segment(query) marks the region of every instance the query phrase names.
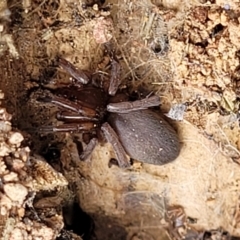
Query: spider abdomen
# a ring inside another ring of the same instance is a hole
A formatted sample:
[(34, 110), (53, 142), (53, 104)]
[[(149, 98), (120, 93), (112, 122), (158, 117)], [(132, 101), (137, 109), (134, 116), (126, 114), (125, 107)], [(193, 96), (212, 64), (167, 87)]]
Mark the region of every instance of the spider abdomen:
[(180, 150), (180, 145), (177, 134), (173, 128), (157, 113), (151, 110), (141, 110), (128, 113), (111, 113), (109, 116), (108, 121), (117, 134), (125, 150), (130, 157), (139, 161), (146, 163), (158, 165), (162, 165), (170, 162), (176, 159), (179, 154)]

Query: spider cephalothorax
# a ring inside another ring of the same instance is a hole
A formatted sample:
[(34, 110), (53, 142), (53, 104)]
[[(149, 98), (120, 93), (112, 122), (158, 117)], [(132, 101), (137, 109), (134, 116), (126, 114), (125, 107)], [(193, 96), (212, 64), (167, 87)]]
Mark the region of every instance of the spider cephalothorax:
[(58, 106), (62, 110), (57, 113), (56, 118), (64, 124), (55, 127), (51, 127), (51, 130), (57, 132), (91, 132), (93, 137), (80, 157), (84, 159), (90, 155), (97, 143), (98, 131), (102, 131), (106, 139), (112, 144), (118, 163), (119, 167), (128, 167), (130, 164), (127, 155), (134, 159), (151, 164), (161, 165), (173, 161), (178, 155), (180, 150), (180, 146), (176, 132), (158, 113), (148, 108), (159, 105), (159, 97), (154, 95), (145, 97), (144, 99), (129, 102), (126, 95), (116, 93), (121, 82), (119, 77), (120, 75), (120, 66), (117, 60), (112, 56), (111, 63), (111, 75), (108, 81), (100, 81), (96, 76), (92, 76), (87, 72), (77, 69), (65, 59), (59, 59), (59, 65), (73, 77), (74, 81), (70, 86), (57, 89), (58, 95), (54, 95), (50, 97), (44, 98), (44, 101), (50, 102)]

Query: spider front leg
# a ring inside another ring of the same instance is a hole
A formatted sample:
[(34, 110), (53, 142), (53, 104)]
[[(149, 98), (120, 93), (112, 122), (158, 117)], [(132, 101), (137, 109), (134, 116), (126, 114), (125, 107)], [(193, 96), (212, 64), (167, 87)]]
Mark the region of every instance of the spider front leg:
[(127, 102), (111, 103), (107, 105), (107, 109), (109, 112), (122, 113), (128, 113), (132, 111), (135, 111), (149, 108), (150, 107), (158, 106), (160, 103), (160, 99), (158, 96), (154, 95), (154, 96), (143, 98), (145, 99), (138, 100), (131, 102)]
[(95, 128), (96, 130), (97, 125), (93, 123), (89, 122), (85, 123), (81, 123), (77, 124), (78, 123), (67, 124), (63, 124), (56, 126), (41, 126), (39, 129), (40, 132), (48, 133), (53, 132), (71, 132), (80, 133), (84, 132), (93, 131)]
[(98, 122), (98, 119), (93, 117), (79, 115), (79, 114), (66, 111), (61, 111), (63, 112), (58, 112), (56, 115), (57, 120), (66, 122), (70, 123), (83, 122)]
[[(52, 97), (49, 96), (44, 98), (39, 99), (39, 100), (52, 103), (59, 107), (72, 111), (66, 111), (58, 112), (56, 116), (57, 120), (63, 121), (64, 124), (57, 126), (44, 126), (40, 127), (39, 132), (73, 132), (77, 133), (90, 132), (96, 131), (98, 127), (98, 120), (96, 111), (90, 108), (80, 106), (81, 105), (61, 97), (54, 96)], [(92, 152), (97, 144), (97, 138), (92, 138), (88, 144), (86, 148), (79, 157), (82, 160), (86, 160)]]
[(63, 58), (59, 58), (59, 66), (61, 67), (67, 72), (76, 80), (75, 84), (79, 83), (82, 84), (87, 84), (90, 80), (90, 73), (81, 69), (76, 68), (75, 66), (65, 59)]
[(111, 143), (112, 146), (115, 153), (116, 154), (119, 167), (124, 168), (130, 167), (130, 163), (127, 157), (127, 155), (122, 145), (119, 140), (117, 135), (115, 132), (108, 123), (104, 123), (101, 128), (108, 142)]
[(62, 97), (52, 96), (53, 97), (48, 96), (47, 97), (39, 98), (38, 100), (43, 102), (52, 103), (57, 106), (74, 112), (83, 116), (89, 117), (92, 118), (96, 117), (97, 114), (96, 111), (90, 108), (84, 107), (79, 104), (68, 100)]
[[(81, 133), (84, 132), (88, 132), (95, 131), (97, 125), (95, 125), (92, 123), (82, 123), (80, 124), (64, 124), (57, 126), (43, 126), (39, 128), (39, 131), (42, 132), (46, 133), (47, 132), (73, 132), (77, 133), (77, 132)], [(97, 138), (93, 137), (95, 138), (92, 138), (83, 151), (79, 156), (80, 159), (84, 161), (90, 156), (96, 146), (98, 142)]]
[(119, 63), (116, 59), (115, 56), (113, 59), (112, 57), (111, 64), (111, 72), (110, 83), (108, 91), (109, 95), (114, 96), (116, 93), (120, 84), (121, 84), (120, 74), (121, 70), (121, 67)]
[(112, 46), (110, 43), (106, 43), (105, 45), (106, 51), (107, 49), (108, 54), (110, 57), (111, 62), (111, 66), (110, 81), (108, 91), (109, 95), (114, 96), (116, 93), (120, 84), (121, 84), (121, 80), (120, 76), (121, 72), (121, 66), (116, 56), (115, 52), (112, 48)]
[(97, 112), (91, 108), (83, 107), (81, 105), (61, 97), (53, 96), (52, 97), (48, 96), (48, 97), (38, 99), (41, 101), (52, 103), (55, 105), (60, 107), (64, 109), (70, 110), (72, 111), (66, 111), (58, 112), (56, 118), (59, 120), (64, 122), (64, 124), (57, 126), (48, 126), (42, 127), (41, 126), (40, 131), (45, 132), (83, 132), (95, 130), (98, 125)]

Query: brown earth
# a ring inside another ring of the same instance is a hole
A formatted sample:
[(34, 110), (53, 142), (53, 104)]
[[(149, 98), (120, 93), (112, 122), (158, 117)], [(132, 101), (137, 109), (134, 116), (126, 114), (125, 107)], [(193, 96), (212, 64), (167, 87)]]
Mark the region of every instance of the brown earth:
[[(35, 0), (7, 1), (1, 0), (0, 5), (0, 73), (1, 79), (0, 88), (4, 94), (2, 104), (12, 116), (12, 121), (3, 108), (0, 113), (3, 126), (12, 124), (12, 128), (0, 129), (2, 135), (0, 149), (10, 149), (1, 155), (2, 167), (0, 174), (2, 182), (0, 205), (2, 239), (56, 239), (57, 234), (59, 239), (137, 239), (221, 239), (233, 236), (240, 237), (240, 215), (239, 211), (240, 169), (239, 107), (240, 89), (240, 5), (238, 0), (193, 1), (109, 0), (103, 4), (99, 1), (54, 0), (44, 1)], [(142, 86), (161, 96), (161, 111), (174, 119), (170, 122), (177, 130), (181, 144), (181, 153), (175, 161), (163, 166), (155, 166), (135, 161), (128, 171), (115, 166), (109, 167), (109, 160), (115, 157), (110, 144), (99, 144), (86, 162), (80, 161), (76, 140), (80, 136), (76, 134), (41, 134), (38, 128), (44, 125), (56, 124), (55, 116), (56, 108), (39, 102), (35, 99), (47, 92), (42, 86), (56, 81), (64, 83), (69, 81), (69, 75), (63, 72), (57, 65), (57, 56), (64, 57), (78, 67), (93, 72), (104, 69), (105, 64), (103, 59), (108, 60), (104, 51), (103, 42), (112, 42), (122, 67), (122, 86), (134, 90)], [(8, 139), (19, 130), (25, 139), (13, 148)], [(22, 200), (17, 203), (10, 196), (22, 189)], [(15, 154), (20, 151), (26, 151), (27, 159)], [(21, 171), (13, 167), (17, 158)], [(44, 229), (48, 236), (41, 234)], [(67, 230), (73, 230), (74, 234)]]

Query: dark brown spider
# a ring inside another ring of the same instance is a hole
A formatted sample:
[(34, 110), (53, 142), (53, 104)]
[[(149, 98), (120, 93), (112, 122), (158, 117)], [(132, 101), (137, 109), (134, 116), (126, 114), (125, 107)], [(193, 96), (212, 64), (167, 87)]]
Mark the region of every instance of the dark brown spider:
[(150, 164), (161, 165), (172, 161), (178, 156), (180, 149), (179, 141), (175, 130), (161, 117), (159, 113), (147, 108), (160, 105), (159, 96), (148, 96), (143, 99), (130, 102), (126, 94), (116, 93), (121, 82), (119, 77), (120, 69), (120, 65), (113, 55), (111, 58), (111, 75), (110, 80), (106, 81), (99, 80), (96, 76), (92, 76), (87, 72), (76, 68), (66, 60), (61, 58), (59, 60), (59, 65), (74, 78), (73, 84), (66, 87), (56, 89), (58, 94), (50, 97), (43, 98), (42, 101), (53, 103), (61, 109), (56, 116), (57, 120), (62, 121), (64, 124), (54, 127), (48, 126), (43, 129), (55, 132), (90, 132), (93, 137), (80, 157), (81, 159), (85, 159), (90, 155), (97, 143), (99, 132), (103, 133), (107, 141), (111, 143), (120, 167), (129, 167), (130, 165), (127, 155), (134, 159)]

